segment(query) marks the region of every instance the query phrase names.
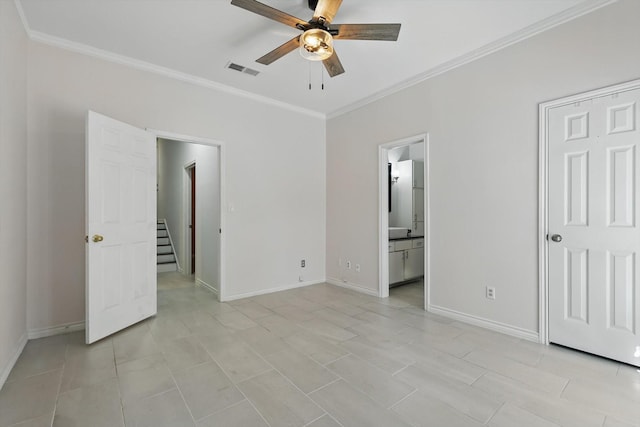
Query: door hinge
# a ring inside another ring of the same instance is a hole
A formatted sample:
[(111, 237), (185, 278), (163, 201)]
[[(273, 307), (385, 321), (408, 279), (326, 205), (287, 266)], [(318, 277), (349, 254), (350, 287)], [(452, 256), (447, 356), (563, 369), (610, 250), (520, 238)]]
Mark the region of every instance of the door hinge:
[(88, 234), (87, 236), (86, 234), (84, 239), (87, 244), (89, 240), (88, 239)]

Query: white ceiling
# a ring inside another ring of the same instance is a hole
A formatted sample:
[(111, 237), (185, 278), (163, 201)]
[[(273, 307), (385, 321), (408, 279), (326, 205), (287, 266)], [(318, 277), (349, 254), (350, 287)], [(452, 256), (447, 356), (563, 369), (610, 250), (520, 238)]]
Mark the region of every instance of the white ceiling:
[[(297, 30), (231, 5), (229, 0), (17, 0), (32, 39), (125, 62), (203, 84), (216, 86), (323, 115), (335, 115), (383, 95), (568, 20), (606, 4), (611, 0), (345, 0), (332, 23), (402, 23), (398, 42), (336, 40), (335, 46), (346, 73), (330, 79), (320, 64), (307, 62), (295, 51), (268, 66), (255, 63), (256, 59), (298, 34)], [(262, 2), (308, 21), (313, 14), (306, 6), (307, 0), (261, 0)], [(224, 68), (229, 61), (261, 71), (256, 77)], [(325, 88), (321, 90), (323, 72)]]

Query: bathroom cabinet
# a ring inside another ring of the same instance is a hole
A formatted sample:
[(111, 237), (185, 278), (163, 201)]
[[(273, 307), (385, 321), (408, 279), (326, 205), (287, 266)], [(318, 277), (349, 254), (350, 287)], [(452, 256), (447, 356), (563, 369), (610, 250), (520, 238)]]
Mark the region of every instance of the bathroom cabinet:
[(391, 285), (419, 278), (424, 275), (424, 238), (415, 238), (413, 239), (407, 239), (392, 241), (389, 242), (389, 284)]

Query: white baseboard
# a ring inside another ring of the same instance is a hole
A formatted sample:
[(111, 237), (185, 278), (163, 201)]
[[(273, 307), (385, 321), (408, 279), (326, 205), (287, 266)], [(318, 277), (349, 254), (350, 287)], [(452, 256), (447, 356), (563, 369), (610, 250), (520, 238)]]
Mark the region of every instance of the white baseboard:
[(309, 286), (317, 284), (325, 283), (324, 279), (317, 281), (307, 281), (299, 282), (294, 284), (277, 287), (259, 291), (233, 295), (229, 296), (225, 296), (224, 299), (221, 299), (221, 302), (226, 302), (245, 298), (278, 292), (288, 290), (300, 288)]
[(28, 340), (27, 337), (27, 333), (24, 333), (19, 340), (6, 366), (5, 366), (0, 374), (0, 390), (1, 390), (9, 375), (22, 352)]
[(340, 287), (346, 288), (361, 293), (377, 297), (379, 297), (378, 290), (374, 290), (366, 288), (351, 282), (334, 278), (327, 278), (326, 282), (333, 285)]
[(28, 331), (28, 339), (35, 339), (64, 334), (74, 332), (81, 331), (85, 329), (85, 321), (80, 321), (82, 322), (77, 322), (64, 324), (52, 327), (40, 328), (36, 329), (32, 329)]
[(539, 334), (538, 332), (525, 329), (495, 321), (464, 313), (446, 308), (433, 305), (429, 305), (427, 311), (455, 320), (477, 326), (497, 332), (534, 342), (539, 343)]
[(219, 294), (219, 292), (217, 288), (205, 282), (200, 279), (196, 279), (196, 285), (202, 286), (203, 287), (215, 294), (217, 297)]

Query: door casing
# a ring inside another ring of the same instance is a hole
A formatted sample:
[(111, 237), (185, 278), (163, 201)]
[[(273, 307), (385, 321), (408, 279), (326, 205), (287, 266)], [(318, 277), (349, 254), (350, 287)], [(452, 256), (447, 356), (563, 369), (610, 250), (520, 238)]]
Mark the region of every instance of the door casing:
[(226, 148), (224, 142), (208, 138), (196, 137), (158, 130), (152, 129), (146, 129), (158, 138), (169, 140), (213, 146), (218, 148), (219, 153), (220, 195), (219, 211), (220, 219), (220, 236), (219, 259), (218, 286), (218, 301), (225, 301), (226, 295), (225, 283), (226, 275), (225, 261), (226, 259), (225, 255), (226, 251), (225, 236), (222, 231), (225, 230), (226, 220), (225, 209), (223, 209), (224, 200), (226, 200)]
[(549, 136), (548, 132), (549, 118), (549, 113), (553, 108), (584, 101), (594, 98), (611, 95), (618, 92), (640, 88), (640, 79), (639, 79), (570, 96), (539, 104), (539, 216), (538, 232), (539, 260), (539, 343), (549, 344), (549, 286), (548, 267), (549, 261), (548, 254), (549, 244), (547, 237), (549, 230), (548, 224), (549, 216), (548, 192), (549, 188), (548, 165), (548, 152)]
[(196, 160), (191, 160), (184, 165), (183, 184), (183, 222), (179, 225), (185, 230), (184, 237), (184, 268), (183, 273), (187, 275), (192, 274), (197, 275), (195, 269), (195, 259), (191, 257), (195, 250), (195, 243), (196, 237), (192, 225), (193, 219), (196, 215), (195, 206), (193, 202), (193, 189), (192, 174), (195, 170), (196, 164)]

